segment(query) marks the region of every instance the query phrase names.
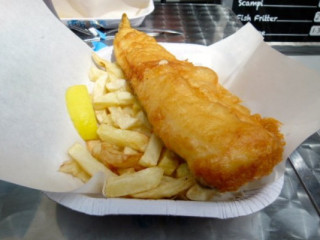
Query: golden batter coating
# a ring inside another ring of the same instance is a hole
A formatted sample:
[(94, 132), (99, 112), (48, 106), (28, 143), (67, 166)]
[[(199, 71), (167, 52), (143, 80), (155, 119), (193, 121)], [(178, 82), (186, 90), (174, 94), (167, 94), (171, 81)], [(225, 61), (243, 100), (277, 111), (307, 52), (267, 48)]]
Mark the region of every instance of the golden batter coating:
[(195, 66), (187, 61), (179, 61), (170, 53), (157, 43), (155, 39), (130, 27), (129, 19), (124, 15), (114, 42), (114, 49), (117, 62), (123, 70), (133, 89), (146, 113), (155, 133), (162, 139), (165, 145), (186, 160), (195, 177), (202, 183), (222, 191), (234, 191), (248, 182), (262, 177), (271, 173), (275, 165), (282, 160), (284, 144), (283, 136), (279, 131), (280, 124), (277, 120), (270, 118), (262, 118), (259, 114), (251, 115), (249, 110), (240, 104), (240, 99), (221, 86), (218, 82), (218, 76), (214, 71), (208, 68)]

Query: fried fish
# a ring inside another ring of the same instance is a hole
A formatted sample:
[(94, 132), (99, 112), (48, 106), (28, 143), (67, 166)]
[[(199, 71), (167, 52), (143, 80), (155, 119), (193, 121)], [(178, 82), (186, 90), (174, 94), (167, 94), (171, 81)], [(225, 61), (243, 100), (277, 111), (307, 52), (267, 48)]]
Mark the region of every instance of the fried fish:
[(114, 51), (117, 62), (124, 72), (147, 115), (155, 133), (161, 138), (167, 148), (172, 150), (186, 160), (191, 171), (202, 184), (215, 188), (222, 192), (236, 190), (248, 182), (258, 179), (271, 173), (275, 165), (282, 160), (284, 144), (284, 139), (279, 129), (281, 124), (273, 118), (263, 118), (258, 114), (251, 114), (249, 109), (241, 105), (241, 100), (219, 84), (217, 74), (209, 68), (196, 66), (189, 62), (179, 60), (148, 35), (131, 28), (128, 18), (124, 15), (114, 42)]

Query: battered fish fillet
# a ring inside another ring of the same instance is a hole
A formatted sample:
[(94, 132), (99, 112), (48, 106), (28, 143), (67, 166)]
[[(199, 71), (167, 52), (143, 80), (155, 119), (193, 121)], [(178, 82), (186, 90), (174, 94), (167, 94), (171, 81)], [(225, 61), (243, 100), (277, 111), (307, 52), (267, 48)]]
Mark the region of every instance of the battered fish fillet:
[(271, 173), (275, 165), (282, 160), (284, 144), (283, 136), (279, 131), (280, 124), (277, 120), (270, 118), (262, 118), (259, 114), (251, 115), (249, 110), (240, 104), (240, 99), (232, 94), (218, 83), (218, 76), (214, 71), (208, 68), (195, 66), (187, 61), (179, 61), (170, 53), (157, 43), (155, 39), (143, 33), (131, 28), (128, 18), (124, 15), (114, 42), (114, 49), (116, 60), (124, 72), (146, 113), (155, 133), (162, 139), (165, 145), (186, 160), (193, 174), (201, 183), (222, 191), (234, 191), (248, 182), (262, 177)]

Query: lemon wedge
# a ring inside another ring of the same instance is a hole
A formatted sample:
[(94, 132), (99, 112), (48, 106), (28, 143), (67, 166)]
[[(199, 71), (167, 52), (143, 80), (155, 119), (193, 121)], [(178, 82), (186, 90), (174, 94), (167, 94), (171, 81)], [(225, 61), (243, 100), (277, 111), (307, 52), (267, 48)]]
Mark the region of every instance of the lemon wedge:
[(76, 85), (68, 88), (66, 92), (66, 103), (69, 114), (72, 121), (76, 129), (81, 137), (85, 140), (92, 140), (98, 138), (97, 132), (98, 126), (90, 95), (85, 85)]

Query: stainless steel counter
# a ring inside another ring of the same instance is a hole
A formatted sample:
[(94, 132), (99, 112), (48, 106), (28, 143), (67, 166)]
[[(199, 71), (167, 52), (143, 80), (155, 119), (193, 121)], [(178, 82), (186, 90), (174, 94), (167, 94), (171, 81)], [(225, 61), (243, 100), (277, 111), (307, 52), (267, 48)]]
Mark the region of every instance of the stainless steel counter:
[(174, 29), (182, 32), (184, 35), (173, 35), (167, 34), (157, 37), (157, 41), (168, 42), (191, 43), (205, 45), (209, 45), (218, 41), (230, 35), (240, 28), (243, 25), (229, 9), (217, 5), (183, 4), (171, 4), (158, 4), (152, 14), (146, 17), (146, 18), (142, 25), (149, 28), (155, 28)]
[[(162, 216), (110, 216), (98, 217), (85, 215), (65, 208), (48, 199), (42, 192), (0, 181), (0, 239), (320, 239), (320, 220), (318, 211), (319, 199), (320, 166), (319, 161), (320, 147), (319, 149), (320, 135), (316, 133), (303, 143), (287, 162), (284, 186), (280, 195), (276, 201), (261, 211), (247, 216), (225, 220), (202, 218)], [(158, 41), (195, 43), (208, 45), (227, 37), (242, 26), (231, 11), (216, 5), (168, 4), (162, 5), (158, 3), (154, 12), (144, 20), (143, 26), (154, 28), (165, 28), (176, 29), (183, 32), (184, 36), (168, 35), (162, 35), (158, 37)], [(319, 58), (311, 59), (307, 56), (295, 58), (307, 65), (311, 64), (314, 69), (320, 68), (320, 61), (316, 62)]]

